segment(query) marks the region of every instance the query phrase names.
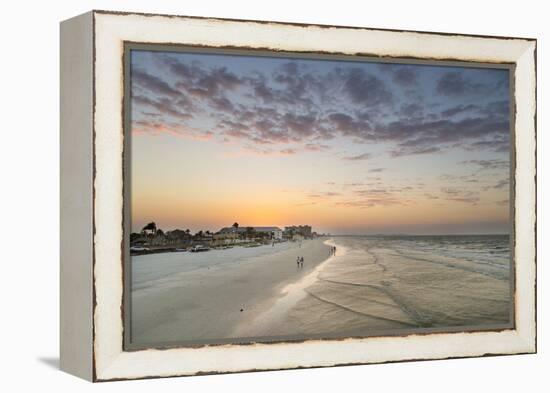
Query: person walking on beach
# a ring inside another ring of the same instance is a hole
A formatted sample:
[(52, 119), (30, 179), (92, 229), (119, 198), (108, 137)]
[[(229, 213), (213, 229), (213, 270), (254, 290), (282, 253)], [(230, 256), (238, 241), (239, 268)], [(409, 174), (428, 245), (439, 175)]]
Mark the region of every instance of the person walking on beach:
[(301, 266), (299, 267), (303, 268), (304, 260), (303, 255), (300, 259), (300, 264)]
[(298, 255), (297, 260), (297, 266), (299, 269), (300, 265), (300, 258)]

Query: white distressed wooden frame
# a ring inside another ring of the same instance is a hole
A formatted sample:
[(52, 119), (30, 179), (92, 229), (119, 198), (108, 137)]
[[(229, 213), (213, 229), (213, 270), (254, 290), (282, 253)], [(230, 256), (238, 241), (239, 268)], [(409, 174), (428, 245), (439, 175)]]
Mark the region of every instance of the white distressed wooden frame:
[[(61, 369), (93, 381), (310, 367), (536, 352), (536, 76), (536, 40), (365, 29), (135, 14), (126, 14), (94, 11), (61, 23), (61, 336)], [(493, 332), (448, 333), (340, 340), (313, 340), (300, 343), (207, 346), (198, 348), (149, 349), (127, 352), (123, 350), (123, 318), (121, 310), (123, 294), (122, 242), (123, 238), (123, 42), (175, 44), (341, 54), (416, 58), (515, 64), (515, 213), (515, 329)]]

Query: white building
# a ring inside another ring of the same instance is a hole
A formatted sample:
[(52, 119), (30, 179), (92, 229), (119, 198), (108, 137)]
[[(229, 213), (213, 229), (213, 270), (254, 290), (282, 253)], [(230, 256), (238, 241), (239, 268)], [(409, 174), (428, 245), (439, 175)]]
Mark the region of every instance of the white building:
[(283, 238), (283, 230), (279, 229), (281, 228), (273, 227), (275, 228), (271, 231), (272, 233), (272, 238), (275, 240), (282, 240)]
[(252, 228), (254, 232), (264, 233), (268, 232), (271, 234), (271, 238), (275, 240), (282, 240), (283, 236), (283, 230), (277, 227), (268, 227), (230, 227), (222, 228), (218, 233), (246, 233), (247, 228)]

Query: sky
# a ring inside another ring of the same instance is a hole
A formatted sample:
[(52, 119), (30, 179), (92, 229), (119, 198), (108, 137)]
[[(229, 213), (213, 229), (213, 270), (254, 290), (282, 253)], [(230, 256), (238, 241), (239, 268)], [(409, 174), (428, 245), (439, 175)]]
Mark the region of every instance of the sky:
[(499, 69), (296, 58), (132, 50), (130, 64), (131, 116), (131, 219), (133, 231), (139, 231), (147, 222), (154, 221), (162, 229), (218, 230), (237, 222), (242, 226), (280, 226), (308, 224), (319, 233), (346, 234), (480, 234), (509, 232), (510, 113), (508, 69)]

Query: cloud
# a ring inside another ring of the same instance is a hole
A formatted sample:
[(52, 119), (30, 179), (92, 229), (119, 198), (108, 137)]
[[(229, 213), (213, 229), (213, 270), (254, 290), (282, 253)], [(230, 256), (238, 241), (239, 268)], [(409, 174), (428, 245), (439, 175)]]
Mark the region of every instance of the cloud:
[(263, 77), (259, 77), (251, 80), (250, 79), (250, 83), (253, 89), (252, 96), (257, 98), (261, 100), (265, 104), (272, 104), (275, 100), (276, 97), (273, 89), (267, 85), (266, 79)]
[(491, 151), (499, 153), (508, 153), (510, 150), (510, 143), (509, 138), (505, 137), (503, 138), (498, 138), (491, 140), (484, 140), (473, 142), (464, 146), (466, 150), (470, 150), (474, 151), (476, 150), (487, 151)]
[(412, 102), (414, 103), (407, 103), (402, 105), (399, 112), (398, 111), (398, 115), (403, 116), (408, 118), (413, 117), (418, 117), (422, 115), (423, 113), (423, 107), (417, 103)]
[(226, 112), (231, 112), (235, 110), (233, 103), (228, 99), (225, 97), (213, 97), (209, 100), (211, 100), (211, 106), (215, 109)]
[(224, 155), (228, 157), (256, 156), (259, 157), (278, 157), (291, 156), (296, 154), (300, 151), (294, 148), (290, 148), (276, 149), (263, 147), (259, 147), (255, 145), (249, 145), (251, 144), (245, 146), (236, 152), (225, 153)]
[(495, 101), (487, 104), (484, 110), (488, 113), (500, 115), (505, 116), (509, 116), (510, 110), (510, 102), (507, 100), (498, 100), (500, 101)]
[(159, 78), (138, 69), (132, 68), (131, 73), (131, 79), (133, 83), (146, 89), (154, 93), (171, 97), (176, 97), (181, 93), (175, 89), (166, 82)]
[(313, 143), (306, 143), (303, 150), (311, 152), (316, 152), (325, 150), (329, 149), (329, 146), (325, 144)]
[(360, 68), (353, 68), (342, 72), (342, 75), (345, 81), (344, 84), (344, 90), (349, 96), (354, 103), (374, 107), (383, 104), (390, 104), (392, 101), (392, 93), (380, 79), (368, 73)]
[(458, 182), (469, 183), (479, 183), (480, 181), (479, 176), (476, 174), (459, 175), (449, 174), (443, 174), (438, 177), (440, 180), (453, 182), (454, 183)]
[(445, 117), (450, 117), (467, 112), (475, 111), (479, 111), (480, 107), (478, 105), (470, 104), (461, 104), (450, 108), (441, 112), (441, 115)]
[[(372, 65), (363, 67), (344, 63), (325, 68), (311, 66), (305, 61), (289, 60), (272, 67), (244, 72), (232, 67), (206, 64), (173, 54), (159, 53), (154, 56), (154, 63), (162, 70), (133, 67), (132, 82), (132, 101), (136, 119), (153, 119), (145, 113), (152, 113), (157, 123), (162, 121), (161, 114), (168, 124), (176, 120), (188, 128), (202, 124), (221, 141), (246, 143), (258, 147), (272, 146), (270, 150), (320, 151), (329, 149), (343, 138), (351, 139), (355, 143), (384, 143), (389, 156), (395, 158), (412, 155), (432, 154), (452, 148), (500, 152), (509, 152), (509, 136), (508, 101), (495, 99), (483, 105), (465, 102), (454, 105), (443, 105), (440, 113), (430, 113), (434, 108), (396, 89), (395, 84), (410, 90), (418, 83), (419, 66), (392, 64)], [(487, 95), (486, 86), (496, 84), (476, 82), (466, 71), (446, 72), (435, 84), (439, 94), (455, 97), (476, 93)], [(368, 154), (342, 157), (346, 160), (363, 160), (369, 158)]]
[(157, 53), (154, 58), (160, 66), (168, 68), (173, 74), (181, 80), (196, 80), (204, 76), (206, 72), (204, 68), (199, 63), (195, 62), (189, 62), (181, 61), (175, 56), (169, 54), (163, 53)]
[[(368, 183), (361, 182), (345, 183), (338, 183), (332, 181), (323, 183), (330, 186), (332, 190), (325, 190), (311, 191), (307, 192), (305, 196), (309, 199), (321, 203), (329, 203), (335, 206), (343, 206), (361, 208), (369, 208), (377, 206), (386, 207), (384, 206), (403, 205), (411, 204), (411, 200), (406, 198), (407, 194), (414, 193), (415, 187), (409, 186), (401, 186), (383, 185), (369, 186)], [(332, 191), (338, 189), (342, 191)]]
[(446, 200), (451, 201), (460, 202), (470, 204), (476, 204), (480, 201), (479, 192), (462, 188), (456, 187), (445, 187), (441, 189), (441, 190), (444, 195)]
[(234, 74), (229, 72), (224, 68), (217, 68), (204, 73), (201, 77), (195, 80), (191, 79), (188, 79), (180, 81), (177, 86), (185, 90), (192, 96), (206, 100), (214, 98), (219, 98), (221, 94), (229, 90), (233, 90), (243, 82)]
[(328, 197), (333, 197), (340, 196), (341, 194), (337, 192), (327, 191), (322, 191), (324, 192), (319, 192), (307, 194), (309, 198), (320, 199)]
[(312, 136), (315, 132), (315, 128), (318, 123), (315, 114), (298, 115), (293, 113), (285, 113), (282, 117), (282, 121), (285, 127), (292, 131), (295, 134), (301, 137), (308, 137)]
[(402, 87), (411, 87), (417, 84), (417, 79), (418, 75), (417, 68), (413, 65), (387, 64), (380, 64), (379, 68), (384, 72), (390, 74), (392, 81), (396, 84)]
[(508, 188), (509, 184), (510, 184), (509, 179), (504, 179), (500, 180), (495, 184), (491, 187), (494, 189), (503, 189)]
[(301, 64), (294, 60), (281, 64), (272, 76), (273, 82), (282, 86), (281, 92), (285, 92), (280, 97), (292, 103), (297, 99), (306, 104), (313, 104), (312, 94), (317, 95), (324, 91), (324, 85), (321, 79), (316, 75), (309, 71), (307, 67), (303, 63)]
[(373, 140), (397, 142), (396, 148), (390, 151), (390, 156), (397, 157), (408, 155), (434, 153), (452, 147), (471, 148), (470, 144), (488, 138), (498, 138), (502, 140), (508, 137), (509, 124), (507, 119), (488, 117), (471, 117), (458, 120), (443, 119), (434, 121), (419, 120), (409, 121), (402, 119), (381, 126), (369, 137)]
[(451, 197), (446, 199), (450, 201), (461, 202), (474, 205), (478, 203), (480, 200), (480, 198), (476, 196), (468, 196), (464, 197)]
[[(229, 154), (229, 156), (235, 157), (244, 155), (265, 156), (286, 156), (295, 155), (301, 153), (317, 152), (325, 149), (325, 145), (315, 144), (310, 144), (303, 146), (299, 146), (282, 148), (270, 147), (272, 144), (267, 144), (258, 146), (257, 144), (247, 144), (241, 152)], [(242, 138), (241, 132), (237, 131), (228, 131), (225, 135), (238, 138)]]
[(487, 160), (471, 160), (461, 161), (460, 164), (471, 165), (477, 166), (481, 170), (505, 169), (508, 169), (510, 164), (508, 160), (496, 159), (491, 159)]
[(389, 154), (393, 157), (398, 157), (414, 155), (420, 155), (436, 153), (442, 150), (438, 147), (405, 147), (398, 150), (390, 150)]
[(356, 161), (358, 161), (367, 160), (371, 158), (371, 154), (369, 153), (362, 153), (362, 154), (351, 156), (344, 157), (345, 160)]
[(368, 188), (370, 189), (356, 190), (355, 189), (354, 193), (361, 196), (368, 197), (374, 196), (378, 197), (381, 195), (390, 195), (390, 191), (384, 188)]
[(344, 136), (351, 136), (359, 138), (368, 139), (370, 132), (372, 128), (368, 120), (360, 120), (355, 118), (348, 114), (340, 112), (329, 114), (327, 118), (329, 126), (335, 131), (339, 133)]
[(434, 200), (440, 199), (439, 196), (435, 195), (431, 193), (424, 193), (422, 196), (427, 199)]
[(167, 124), (163, 122), (154, 122), (141, 120), (132, 122), (132, 134), (139, 135), (146, 135), (157, 136), (165, 134), (169, 134), (174, 136), (196, 140), (209, 140), (214, 137), (214, 133), (211, 131), (205, 131), (200, 129), (196, 129), (178, 124)]
[(165, 97), (156, 99), (152, 99), (142, 95), (132, 95), (132, 104), (138, 106), (147, 106), (155, 109), (159, 112), (156, 115), (162, 114), (174, 117), (184, 121), (193, 118), (193, 114), (189, 113), (193, 110), (193, 107), (187, 99), (183, 96), (176, 100), (172, 100)]
[(197, 62), (189, 62), (181, 61), (173, 55), (161, 53), (156, 56), (158, 63), (163, 67), (168, 69), (178, 80), (176, 86), (185, 90), (191, 90), (198, 96), (203, 96), (206, 94), (217, 94), (223, 89), (233, 90), (243, 83), (243, 79), (239, 78), (236, 74), (228, 70), (227, 67), (206, 67)]
[(342, 183), (341, 186), (345, 188), (352, 187), (365, 186), (366, 184), (367, 183), (359, 182), (352, 182), (350, 183)]
[(375, 207), (382, 207), (398, 205), (408, 205), (413, 202), (407, 196), (415, 193), (416, 187), (405, 185), (399, 185), (377, 184), (369, 185), (369, 183), (360, 182), (344, 183), (338, 184), (334, 182), (330, 182), (330, 186), (338, 186), (345, 191), (342, 193), (329, 192), (321, 193), (313, 193), (318, 200), (324, 196), (336, 197), (328, 200), (334, 202), (334, 205), (359, 208), (363, 209)]
[(351, 207), (365, 209), (380, 206), (384, 207), (388, 206), (399, 205), (406, 205), (408, 201), (391, 197), (378, 197), (374, 196), (369, 198), (339, 201), (334, 204), (337, 206)]
[(442, 75), (438, 81), (436, 86), (436, 90), (438, 94), (446, 96), (458, 96), (481, 91), (485, 85), (479, 83), (475, 83), (464, 77), (463, 73), (458, 71), (454, 71), (452, 72), (448, 72)]
[(433, 121), (423, 121), (414, 122), (398, 121), (390, 123), (386, 130), (381, 136), (385, 136), (389, 139), (408, 139), (407, 143), (409, 146), (421, 144), (433, 144), (463, 141), (468, 139), (485, 138), (494, 134), (498, 134), (507, 135), (509, 125), (508, 120), (498, 118), (486, 117), (469, 117), (459, 120), (455, 120), (445, 119)]

